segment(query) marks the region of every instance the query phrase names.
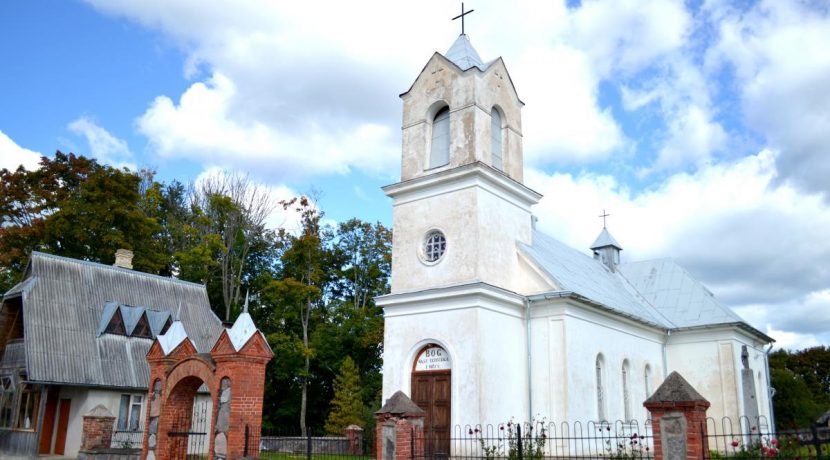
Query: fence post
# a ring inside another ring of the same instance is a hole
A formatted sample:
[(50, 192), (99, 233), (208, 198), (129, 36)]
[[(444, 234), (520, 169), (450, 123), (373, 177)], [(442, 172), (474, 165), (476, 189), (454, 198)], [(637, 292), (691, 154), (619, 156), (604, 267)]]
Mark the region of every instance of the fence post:
[(307, 460), (311, 460), (312, 456), (312, 442), (311, 433), (310, 429), (307, 433), (306, 454)]
[(424, 449), (423, 426), (425, 412), (420, 408), (407, 396), (403, 392), (399, 391), (389, 398), (379, 411), (375, 412), (376, 424), (376, 460), (410, 460), (421, 456)]
[(650, 413), (653, 421), (654, 460), (704, 460), (708, 455), (708, 438), (706, 420), (706, 411), (710, 405), (678, 372), (672, 372), (654, 393), (643, 404)]
[(821, 458), (822, 454), (821, 441), (818, 436), (818, 432), (817, 428), (814, 424), (812, 427), (811, 425), (812, 439), (812, 443), (815, 447), (816, 451), (816, 458)]
[(523, 447), (522, 440), (521, 423), (517, 423), (516, 425), (517, 431), (517, 443), (518, 460), (522, 460), (523, 458)]

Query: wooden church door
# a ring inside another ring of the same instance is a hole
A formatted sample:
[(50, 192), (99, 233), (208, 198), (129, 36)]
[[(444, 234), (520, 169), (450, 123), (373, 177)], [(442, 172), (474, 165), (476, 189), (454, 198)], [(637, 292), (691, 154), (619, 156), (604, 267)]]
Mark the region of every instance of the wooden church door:
[(422, 350), (416, 359), (412, 375), (412, 387), (413, 401), (426, 412), (424, 424), (425, 455), (427, 459), (438, 458), (448, 458), (450, 454), (451, 410), (451, 369), (448, 354), (444, 349), (436, 345), (429, 345)]

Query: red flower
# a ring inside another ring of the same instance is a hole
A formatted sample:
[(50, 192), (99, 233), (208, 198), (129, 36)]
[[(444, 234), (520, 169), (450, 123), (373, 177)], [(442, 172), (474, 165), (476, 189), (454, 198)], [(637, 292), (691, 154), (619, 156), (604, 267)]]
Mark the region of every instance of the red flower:
[(469, 435), (473, 435), (473, 431), (471, 427), (470, 429), (469, 427), (468, 432)]
[(772, 437), (771, 442), (772, 445), (777, 447), (779, 445), (779, 441), (775, 438), (773, 438)]
[(736, 439), (734, 439), (731, 444), (733, 448), (737, 448), (739, 444), (739, 441)]

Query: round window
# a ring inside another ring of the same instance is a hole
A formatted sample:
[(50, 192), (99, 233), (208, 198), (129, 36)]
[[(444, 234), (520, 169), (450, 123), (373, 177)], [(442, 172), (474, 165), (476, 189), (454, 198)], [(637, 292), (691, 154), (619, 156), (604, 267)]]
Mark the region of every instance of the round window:
[(425, 238), (423, 248), (423, 256), (426, 262), (437, 262), (445, 253), (447, 244), (444, 234), (438, 230), (433, 230), (428, 232)]

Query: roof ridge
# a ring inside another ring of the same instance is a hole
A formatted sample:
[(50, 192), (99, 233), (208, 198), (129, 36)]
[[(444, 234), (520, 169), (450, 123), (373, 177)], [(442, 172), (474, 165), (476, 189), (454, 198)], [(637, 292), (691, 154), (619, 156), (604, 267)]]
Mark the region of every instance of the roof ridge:
[(203, 284), (193, 282), (165, 276), (124, 268), (112, 265), (108, 265), (98, 262), (89, 261), (37, 251), (31, 251), (32, 260), (36, 256), (72, 263), (76, 263), (100, 269), (109, 270), (130, 274), (166, 281), (178, 283), (195, 287), (204, 288)]

